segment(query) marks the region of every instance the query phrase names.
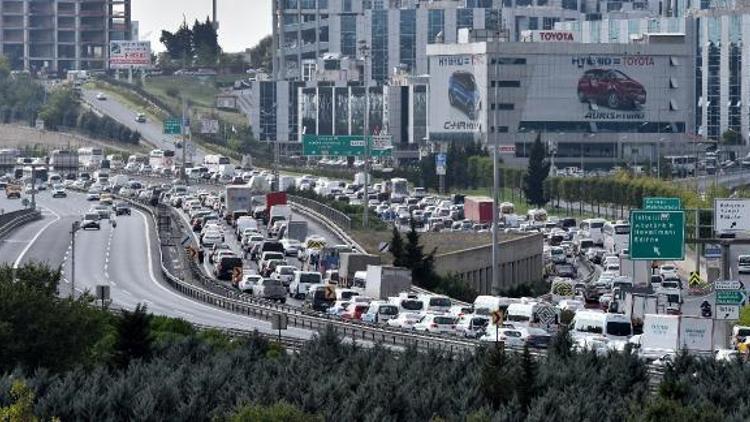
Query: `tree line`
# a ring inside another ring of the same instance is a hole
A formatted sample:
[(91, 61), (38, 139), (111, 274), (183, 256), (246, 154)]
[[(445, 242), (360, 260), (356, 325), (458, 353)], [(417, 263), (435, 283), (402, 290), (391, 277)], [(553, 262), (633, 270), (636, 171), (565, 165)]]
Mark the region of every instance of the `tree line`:
[(191, 28), (185, 20), (174, 33), (163, 29), (159, 40), (166, 47), (166, 54), (160, 58), (160, 67), (169, 68), (177, 64), (183, 67), (202, 66), (216, 66), (221, 50), (218, 41), (218, 34), (211, 20), (207, 17), (204, 23), (196, 19)]

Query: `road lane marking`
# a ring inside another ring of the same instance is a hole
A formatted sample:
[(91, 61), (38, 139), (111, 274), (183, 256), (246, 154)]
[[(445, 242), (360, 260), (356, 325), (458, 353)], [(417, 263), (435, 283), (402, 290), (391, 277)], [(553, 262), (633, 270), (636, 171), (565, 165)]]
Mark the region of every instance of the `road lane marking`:
[(28, 252), (33, 245), (46, 229), (61, 219), (60, 215), (50, 209), (49, 210), (56, 218), (54, 219), (43, 226), (36, 234), (22, 251), (16, 260), (13, 265), (13, 269), (19, 268), (20, 264), (24, 257)]

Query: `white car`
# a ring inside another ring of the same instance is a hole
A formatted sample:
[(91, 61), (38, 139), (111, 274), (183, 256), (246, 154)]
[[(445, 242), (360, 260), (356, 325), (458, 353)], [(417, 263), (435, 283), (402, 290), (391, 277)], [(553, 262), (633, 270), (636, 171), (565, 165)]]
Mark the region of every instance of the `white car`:
[(664, 264), (659, 267), (659, 275), (661, 275), (663, 279), (664, 278), (671, 276), (675, 277), (679, 276), (677, 274), (677, 267), (671, 264)]
[(295, 239), (282, 239), (281, 242), (285, 252), (286, 256), (297, 256), (299, 252), (301, 246), (301, 242)]
[(387, 321), (387, 325), (392, 327), (396, 327), (406, 329), (412, 329), (417, 322), (422, 318), (422, 315), (415, 313), (402, 312), (395, 318), (390, 319)]
[(255, 274), (250, 274), (248, 275), (244, 275), (242, 279), (238, 284), (238, 289), (245, 293), (253, 293), (253, 287), (263, 278), (259, 275)]
[(288, 265), (280, 265), (275, 268), (273, 273), (271, 274), (271, 278), (281, 281), (284, 286), (289, 286), (294, 277), (294, 272), (298, 269), (294, 266)]
[(202, 236), (201, 243), (204, 247), (211, 247), (215, 244), (222, 243), (223, 241), (223, 237), (221, 233), (213, 231), (215, 232), (208, 232)]
[(569, 299), (563, 299), (558, 303), (557, 307), (561, 310), (566, 310), (575, 312), (580, 309), (584, 309), (585, 305), (583, 301), (579, 300)]
[(425, 314), (418, 322), (414, 324), (413, 328), (418, 331), (422, 331), (434, 333), (447, 333), (452, 334), (456, 332), (457, 318), (449, 315), (441, 314)]
[(495, 326), (488, 326), (486, 334), (480, 338), (481, 341), (494, 342), (503, 342), (505, 346), (518, 347), (523, 347), (525, 344), (524, 334), (521, 330), (513, 328), (504, 328), (496, 329)]
[(96, 99), (100, 101), (103, 101), (107, 99), (106, 95), (102, 92), (98, 92), (96, 96)]

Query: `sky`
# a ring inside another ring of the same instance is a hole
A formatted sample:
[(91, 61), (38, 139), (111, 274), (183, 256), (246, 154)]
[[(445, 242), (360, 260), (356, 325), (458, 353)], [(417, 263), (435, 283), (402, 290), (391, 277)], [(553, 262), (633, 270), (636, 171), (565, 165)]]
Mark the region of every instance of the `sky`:
[[(271, 0), (218, 0), (219, 42), (225, 52), (239, 52), (255, 45), (261, 38), (272, 33), (272, 23)], [(195, 19), (204, 20), (211, 15), (212, 5), (212, 0), (132, 0), (132, 19), (139, 21), (140, 35), (142, 39), (150, 40), (153, 51), (163, 51), (165, 47), (158, 41), (163, 28), (174, 32), (182, 22), (184, 16), (191, 26)]]

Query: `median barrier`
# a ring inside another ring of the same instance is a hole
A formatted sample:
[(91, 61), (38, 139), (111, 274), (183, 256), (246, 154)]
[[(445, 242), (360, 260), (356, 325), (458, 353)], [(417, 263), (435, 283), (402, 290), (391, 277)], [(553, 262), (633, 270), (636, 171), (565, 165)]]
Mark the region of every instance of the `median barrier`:
[(17, 228), (29, 222), (41, 219), (42, 218), (40, 210), (26, 209), (6, 213), (0, 215), (0, 238), (4, 237)]

